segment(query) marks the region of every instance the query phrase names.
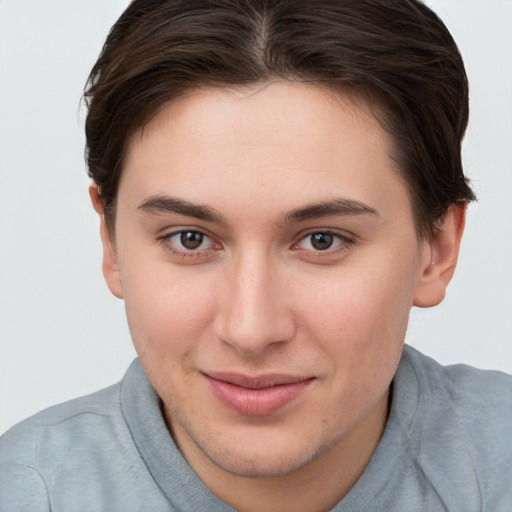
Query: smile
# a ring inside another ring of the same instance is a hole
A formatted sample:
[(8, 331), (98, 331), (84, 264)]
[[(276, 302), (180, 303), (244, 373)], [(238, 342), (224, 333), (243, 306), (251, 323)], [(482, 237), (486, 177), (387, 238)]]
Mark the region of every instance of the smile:
[(254, 416), (265, 416), (275, 413), (286, 406), (302, 393), (315, 379), (286, 375), (266, 375), (258, 377), (249, 377), (237, 374), (211, 372), (207, 374), (203, 374), (208, 382), (213, 393), (224, 405), (240, 414)]

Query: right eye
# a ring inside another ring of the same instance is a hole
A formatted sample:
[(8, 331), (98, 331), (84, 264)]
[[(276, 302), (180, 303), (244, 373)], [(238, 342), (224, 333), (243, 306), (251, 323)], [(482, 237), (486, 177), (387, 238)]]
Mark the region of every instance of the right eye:
[(191, 251), (204, 249), (213, 243), (209, 237), (198, 231), (189, 230), (185, 230), (172, 234), (168, 239), (170, 242), (184, 250)]
[(173, 252), (184, 253), (193, 253), (200, 252), (212, 248), (216, 245), (211, 238), (200, 231), (194, 230), (180, 230), (161, 237), (160, 240), (164, 242), (167, 247), (170, 247)]
[(177, 262), (190, 263), (201, 263), (209, 261), (214, 258), (218, 251), (222, 249), (222, 245), (203, 232), (196, 229), (180, 229), (158, 237), (158, 241), (165, 251), (169, 255)]

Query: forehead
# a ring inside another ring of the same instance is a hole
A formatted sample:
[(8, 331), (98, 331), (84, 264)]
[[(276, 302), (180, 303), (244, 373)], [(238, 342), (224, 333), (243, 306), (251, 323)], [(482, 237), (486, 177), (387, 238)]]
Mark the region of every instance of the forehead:
[(300, 142), (305, 152), (316, 146), (328, 146), (335, 138), (357, 128), (357, 136), (387, 152), (391, 141), (376, 121), (373, 113), (375, 105), (371, 107), (357, 93), (337, 91), (325, 85), (278, 80), (274, 82), (235, 88), (203, 88), (191, 90), (167, 104), (155, 117), (131, 138), (129, 154), (140, 145), (154, 144), (158, 137), (181, 139), (186, 137), (190, 141), (195, 137), (199, 138), (198, 151), (210, 141), (230, 143), (236, 136), (238, 142), (254, 145), (261, 143), (266, 144), (270, 138), (274, 145), (282, 144), (292, 146)]
[(260, 201), (283, 203), (285, 199), (291, 209), (302, 203), (334, 194), (377, 203), (400, 200), (408, 195), (392, 157), (390, 137), (380, 126), (369, 107), (359, 97), (334, 91), (323, 86), (282, 81), (241, 89), (197, 89), (169, 103), (157, 116), (131, 139), (118, 193), (140, 198), (162, 193), (184, 195), (187, 200), (203, 202), (207, 200)]

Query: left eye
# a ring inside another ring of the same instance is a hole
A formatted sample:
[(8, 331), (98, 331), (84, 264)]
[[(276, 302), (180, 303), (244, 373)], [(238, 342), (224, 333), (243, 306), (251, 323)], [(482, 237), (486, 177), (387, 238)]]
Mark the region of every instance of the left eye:
[(316, 232), (310, 233), (300, 240), (298, 246), (303, 249), (318, 251), (325, 251), (333, 248), (338, 246), (344, 242), (345, 240), (341, 235), (330, 232), (325, 232)]
[(198, 231), (189, 230), (186, 230), (175, 233), (168, 237), (169, 241), (176, 246), (187, 251), (192, 251), (204, 249), (208, 248), (214, 243), (209, 237)]

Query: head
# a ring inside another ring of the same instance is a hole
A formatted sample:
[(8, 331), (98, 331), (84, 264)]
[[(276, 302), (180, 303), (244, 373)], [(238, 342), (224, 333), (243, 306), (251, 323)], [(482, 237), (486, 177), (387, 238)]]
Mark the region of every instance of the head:
[(400, 356), (410, 308), (438, 304), (454, 270), (464, 218), (464, 206), (474, 197), (462, 171), (460, 149), (468, 114), (467, 82), (461, 57), (447, 29), (432, 11), (416, 0), (134, 0), (113, 27), (88, 82), (87, 155), (94, 204), (102, 219), (105, 276), (114, 294), (125, 299), (130, 330), (143, 367), (164, 402), (168, 425), (185, 456), (193, 462), (205, 458), (222, 471), (245, 476), (280, 475), (296, 471), (332, 451), (352, 437), (369, 440), (382, 428), (388, 389)]

